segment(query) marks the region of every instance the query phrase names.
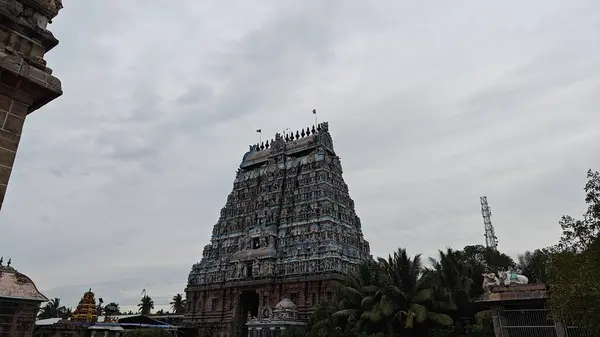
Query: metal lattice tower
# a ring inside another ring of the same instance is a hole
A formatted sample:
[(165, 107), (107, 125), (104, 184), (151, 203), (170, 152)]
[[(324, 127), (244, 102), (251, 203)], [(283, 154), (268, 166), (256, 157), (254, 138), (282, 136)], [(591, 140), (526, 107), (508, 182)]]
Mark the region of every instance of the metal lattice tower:
[(486, 246), (495, 250), (497, 250), (498, 242), (493, 225), (491, 221), (491, 210), (488, 204), (486, 196), (480, 197), (481, 207), (481, 212), (483, 217), (485, 229)]

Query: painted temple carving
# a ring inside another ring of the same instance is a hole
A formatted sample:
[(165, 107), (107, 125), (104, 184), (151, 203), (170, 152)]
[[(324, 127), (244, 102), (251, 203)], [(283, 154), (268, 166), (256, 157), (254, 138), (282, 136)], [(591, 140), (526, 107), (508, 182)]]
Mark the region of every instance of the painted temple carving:
[(95, 299), (95, 294), (90, 290), (84, 294), (72, 315), (70, 319), (73, 322), (90, 323), (94, 323), (98, 320), (96, 300)]
[(188, 324), (199, 326), (211, 326), (221, 332), (220, 335), (237, 336), (241, 334), (248, 315), (258, 316), (259, 307), (274, 305), (285, 298), (289, 298), (297, 307), (299, 318), (308, 315), (316, 304), (332, 294), (332, 281), (344, 278), (355, 271), (358, 264), (370, 257), (369, 243), (363, 238), (360, 219), (356, 214), (348, 188), (343, 179), (341, 162), (334, 149), (327, 122), (284, 135), (276, 134), (272, 140), (251, 146), (244, 156), (236, 175), (233, 186), (212, 233), (211, 242), (204, 247), (201, 260), (192, 266), (186, 291), (188, 302), (186, 320)]

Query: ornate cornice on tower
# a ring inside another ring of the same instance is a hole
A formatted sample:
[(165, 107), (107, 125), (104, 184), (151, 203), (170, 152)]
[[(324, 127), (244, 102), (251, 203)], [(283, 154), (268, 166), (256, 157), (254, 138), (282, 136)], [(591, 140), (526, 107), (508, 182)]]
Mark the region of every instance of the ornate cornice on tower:
[(333, 142), (329, 130), (328, 122), (322, 122), (315, 126), (300, 129), (296, 131), (283, 134), (276, 133), (274, 138), (257, 144), (250, 145), (249, 150), (244, 156), (239, 168), (247, 169), (266, 162), (270, 157), (277, 156), (282, 154), (289, 155), (306, 151), (317, 148), (328, 151), (334, 155)]

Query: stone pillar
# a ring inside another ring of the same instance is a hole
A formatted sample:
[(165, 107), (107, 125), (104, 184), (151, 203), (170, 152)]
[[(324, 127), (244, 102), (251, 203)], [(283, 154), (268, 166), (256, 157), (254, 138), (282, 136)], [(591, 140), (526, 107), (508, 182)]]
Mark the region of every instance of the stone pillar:
[(44, 58), (45, 53), (57, 45), (58, 41), (47, 28), (48, 25), (62, 7), (62, 0), (0, 0), (0, 157), (0, 210), (3, 202), (19, 143), (24, 123), (28, 114), (38, 109), (62, 94), (61, 84), (59, 80), (52, 75), (52, 70), (47, 67)]
[(557, 337), (566, 337), (567, 335), (566, 329), (564, 325), (560, 322), (556, 322), (555, 320), (555, 328), (557, 333)]
[(494, 333), (495, 337), (502, 337), (501, 325), (500, 321), (499, 312), (498, 312), (503, 307), (491, 305), (490, 311), (493, 323)]

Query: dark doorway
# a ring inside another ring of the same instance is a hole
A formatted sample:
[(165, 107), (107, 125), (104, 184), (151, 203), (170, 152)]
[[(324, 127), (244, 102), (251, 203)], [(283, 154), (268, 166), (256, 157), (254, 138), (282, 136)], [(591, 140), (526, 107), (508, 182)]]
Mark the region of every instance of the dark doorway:
[(259, 302), (259, 295), (254, 291), (243, 291), (240, 296), (240, 302), (242, 310), (243, 317), (246, 318), (249, 311), (253, 317), (258, 316)]
[(245, 324), (247, 320), (248, 313), (254, 317), (258, 316), (259, 304), (259, 295), (254, 291), (243, 291), (240, 295), (240, 302), (239, 302), (241, 310), (242, 315), (241, 320), (243, 322), (242, 332), (242, 336), (247, 336), (247, 327)]

